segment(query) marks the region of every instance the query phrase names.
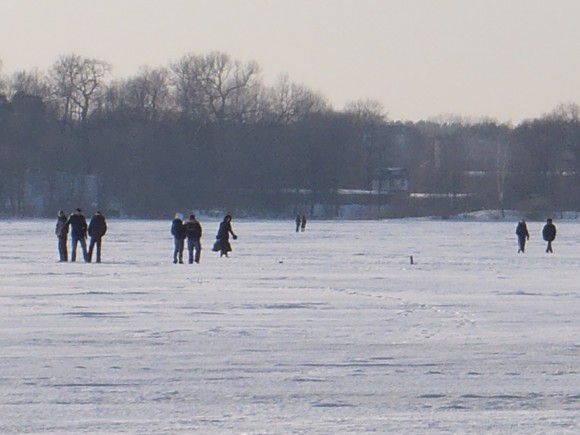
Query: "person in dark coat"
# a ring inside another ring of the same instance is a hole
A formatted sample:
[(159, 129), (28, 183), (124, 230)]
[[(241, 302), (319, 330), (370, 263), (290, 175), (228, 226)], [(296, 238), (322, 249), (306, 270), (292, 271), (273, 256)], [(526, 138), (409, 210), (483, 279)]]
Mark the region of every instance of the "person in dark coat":
[(307, 221), (305, 215), (302, 215), (301, 222), (301, 231), (304, 232), (305, 230)]
[(295, 221), (296, 225), (296, 232), (299, 232), (300, 227), (301, 223), (301, 217), (299, 213), (296, 217)]
[(542, 234), (543, 238), (547, 243), (546, 253), (553, 253), (552, 244), (556, 237), (556, 233), (557, 233), (555, 225), (552, 223), (552, 219), (548, 217), (547, 222), (543, 228)]
[(73, 214), (68, 219), (66, 225), (71, 227), (71, 243), (72, 247), (71, 258), (71, 262), (76, 262), (76, 256), (77, 244), (80, 243), (82, 249), (85, 262), (88, 262), (88, 255), (86, 242), (87, 232), (87, 224), (86, 219), (80, 208), (77, 208)]
[(237, 235), (233, 231), (231, 224), (232, 219), (231, 215), (226, 215), (223, 220), (220, 224), (216, 238), (219, 243), (220, 248), (219, 249), (221, 258), (223, 256), (228, 257), (228, 253), (232, 251), (231, 245), (229, 240), (230, 233), (235, 241), (237, 239)]
[(518, 240), (518, 253), (524, 253), (525, 251), (525, 245), (527, 240), (529, 240), (529, 234), (525, 220), (521, 220), (518, 224), (515, 232), (517, 236)]
[[(195, 261), (195, 263), (200, 263), (202, 228), (200, 222), (196, 218), (194, 214), (191, 214), (188, 220), (183, 223), (185, 229), (187, 240), (187, 245), (189, 256), (188, 262), (191, 264)], [(195, 251), (195, 259), (194, 256), (194, 249)]]
[(96, 244), (96, 262), (99, 263), (101, 262), (101, 246), (102, 238), (105, 234), (107, 230), (107, 224), (105, 218), (98, 210), (92, 217), (88, 227), (88, 233), (90, 237), (90, 242), (88, 252), (88, 262), (92, 262), (92, 256), (93, 250)]
[(173, 262), (174, 264), (178, 263), (183, 264), (183, 258), (184, 242), (186, 235), (185, 228), (183, 224), (183, 213), (176, 213), (175, 217), (172, 222), (171, 233), (174, 238), (174, 243)]
[(55, 234), (58, 239), (58, 247), (60, 262), (68, 262), (67, 242), (69, 229), (67, 225), (67, 217), (63, 210), (59, 210), (56, 223)]

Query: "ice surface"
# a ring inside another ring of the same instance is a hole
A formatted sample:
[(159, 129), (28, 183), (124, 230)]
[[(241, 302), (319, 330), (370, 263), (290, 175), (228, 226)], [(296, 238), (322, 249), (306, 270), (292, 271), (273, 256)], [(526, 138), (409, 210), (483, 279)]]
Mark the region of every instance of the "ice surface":
[(53, 220), (0, 221), (0, 433), (272, 434), (407, 433), (580, 433), (580, 301), (579, 296), (580, 224), (571, 221), (555, 222), (559, 231), (552, 256), (544, 253), (540, 222), (528, 222), (531, 235), (526, 254), (516, 254), (515, 222), (465, 222), (410, 220), (371, 222), (309, 221), (306, 233), (294, 233), (294, 222), (233, 220), (233, 226), (239, 237), (230, 258), (221, 258), (210, 250), (219, 221), (203, 219), (204, 233), (201, 265), (173, 265), (170, 221), (111, 220), (103, 244), (103, 264), (59, 263)]

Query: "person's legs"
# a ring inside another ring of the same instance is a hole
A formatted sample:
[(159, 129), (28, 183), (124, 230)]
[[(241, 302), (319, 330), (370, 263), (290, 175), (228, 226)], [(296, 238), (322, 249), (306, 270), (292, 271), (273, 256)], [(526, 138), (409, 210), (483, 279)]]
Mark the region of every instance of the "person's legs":
[(188, 259), (189, 264), (192, 264), (194, 259), (193, 254), (194, 244), (194, 240), (190, 238), (188, 238), (187, 241), (187, 247), (189, 256)]
[(174, 265), (178, 261), (179, 247), (180, 242), (178, 238), (174, 238), (174, 246), (173, 257), (173, 261)]
[(59, 237), (58, 240), (58, 246), (60, 261), (65, 263), (68, 259), (67, 246), (67, 237)]
[(183, 257), (184, 243), (184, 239), (180, 239), (179, 244), (178, 257), (180, 265), (181, 264), (183, 263)]
[(199, 239), (194, 241), (195, 255), (195, 262), (198, 263), (200, 262), (201, 247), (201, 243)]
[(87, 257), (88, 257), (88, 262), (91, 262), (94, 248), (96, 242), (95, 238), (91, 237), (89, 245)]
[(99, 263), (101, 262), (101, 247), (102, 239), (99, 237), (96, 241), (96, 262)]
[(83, 257), (85, 262), (87, 262), (89, 261), (87, 249), (86, 239), (84, 237), (80, 239), (79, 240), (83, 253)]
[(72, 247), (71, 254), (71, 262), (76, 262), (76, 255), (78, 239), (74, 236), (72, 236), (71, 241), (71, 249)]

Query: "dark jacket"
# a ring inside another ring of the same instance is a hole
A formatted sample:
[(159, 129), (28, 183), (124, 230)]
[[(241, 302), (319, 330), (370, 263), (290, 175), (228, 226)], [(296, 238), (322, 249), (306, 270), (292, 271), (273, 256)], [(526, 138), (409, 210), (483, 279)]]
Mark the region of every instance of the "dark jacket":
[(200, 222), (195, 219), (191, 220), (188, 220), (183, 223), (184, 228), (186, 233), (186, 237), (191, 240), (198, 240), (201, 238), (202, 234), (202, 228)]
[(520, 238), (524, 238), (529, 239), (529, 234), (526, 223), (524, 222), (519, 222), (516, 229), (516, 232), (515, 232), (519, 239)]
[(176, 239), (180, 239), (182, 240), (186, 238), (186, 234), (182, 219), (176, 218), (172, 221), (171, 232), (171, 233)]
[(82, 239), (86, 238), (87, 234), (87, 224), (85, 216), (81, 213), (73, 213), (68, 219), (66, 225), (71, 227), (71, 234), (74, 238), (78, 239)]
[(554, 224), (550, 222), (544, 226), (542, 233), (543, 237), (543, 239), (546, 241), (550, 242), (555, 240), (556, 236), (556, 228)]
[(56, 236), (60, 238), (61, 237), (66, 238), (69, 230), (67, 224), (67, 219), (66, 215), (58, 215), (55, 231)]
[(232, 229), (230, 220), (224, 219), (220, 224), (217, 235), (216, 234), (216, 239), (219, 239), (223, 241), (228, 241), (229, 239), (229, 234), (231, 233), (235, 240), (237, 238)]
[(105, 235), (107, 230), (107, 226), (105, 218), (101, 213), (97, 212), (91, 219), (88, 228), (88, 233), (90, 237), (95, 238), (100, 238)]

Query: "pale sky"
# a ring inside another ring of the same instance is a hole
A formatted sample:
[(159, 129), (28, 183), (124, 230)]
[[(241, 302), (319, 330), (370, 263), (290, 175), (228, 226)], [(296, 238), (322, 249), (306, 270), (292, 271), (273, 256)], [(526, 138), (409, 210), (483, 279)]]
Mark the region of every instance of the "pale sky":
[(0, 55), (4, 74), (33, 69), (47, 70), (59, 56), (73, 53), (110, 62), (114, 76), (125, 78), (137, 73), (140, 66), (166, 66), (188, 53), (201, 54), (222, 51), (243, 62), (254, 60), (260, 65), (264, 81), (271, 84), (282, 74), (288, 74), (290, 79), (324, 95), (336, 110), (342, 110), (346, 102), (373, 98), (382, 104), (390, 119), (416, 121), (447, 114), (476, 118), (489, 117), (499, 121), (516, 123), (551, 111), (560, 103), (580, 103), (580, 0), (0, 0)]

